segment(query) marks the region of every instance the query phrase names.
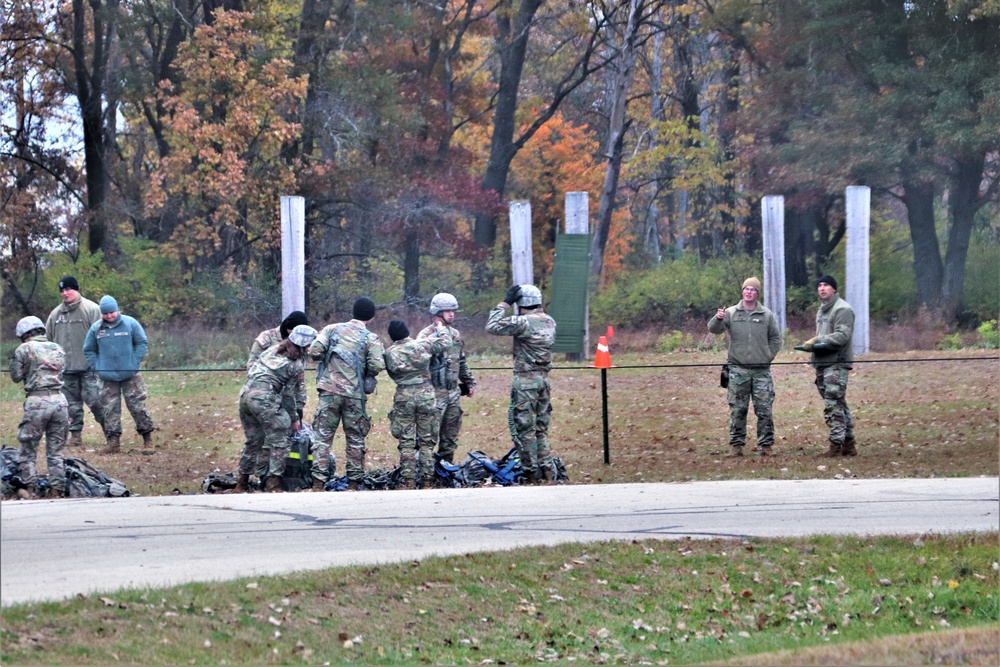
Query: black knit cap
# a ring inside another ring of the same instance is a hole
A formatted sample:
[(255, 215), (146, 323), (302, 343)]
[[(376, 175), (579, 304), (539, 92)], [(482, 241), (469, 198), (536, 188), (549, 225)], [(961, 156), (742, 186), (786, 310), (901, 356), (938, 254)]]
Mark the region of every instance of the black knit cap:
[(374, 302), (369, 297), (360, 297), (354, 302), (353, 309), (353, 318), (362, 321), (368, 321), (374, 318), (376, 310)]
[(279, 327), (280, 334), (282, 339), (287, 338), (289, 333), (298, 325), (308, 325), (308, 319), (304, 312), (300, 311), (293, 311), (282, 321)]
[(838, 284), (836, 280), (833, 276), (829, 275), (824, 275), (817, 280), (816, 286), (818, 287), (820, 283), (825, 283), (829, 285), (836, 291), (838, 291)]
[(388, 327), (388, 332), (390, 339), (394, 342), (401, 340), (409, 336), (409, 331), (407, 325), (402, 320), (392, 320)]
[(76, 278), (72, 276), (68, 275), (62, 278), (59, 282), (59, 286), (60, 290), (65, 289), (71, 289), (77, 291), (80, 289), (79, 284)]

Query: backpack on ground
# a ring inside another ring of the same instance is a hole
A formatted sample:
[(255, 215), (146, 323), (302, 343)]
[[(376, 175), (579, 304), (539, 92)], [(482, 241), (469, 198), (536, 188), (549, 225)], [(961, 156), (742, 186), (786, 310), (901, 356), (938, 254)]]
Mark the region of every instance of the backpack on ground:
[(20, 489), (26, 487), (19, 475), (19, 470), (18, 459), (19, 449), (3, 445), (0, 449), (0, 491), (4, 497), (8, 497), (12, 496)]
[(201, 490), (204, 493), (223, 493), (236, 487), (238, 480), (237, 476), (235, 472), (222, 473), (218, 472), (211, 472), (202, 483)]
[(126, 497), (131, 495), (124, 483), (105, 474), (84, 460), (76, 457), (65, 457), (64, 461), (66, 476), (65, 493), (67, 497), (75, 498), (86, 497)]
[(311, 487), (313, 482), (311, 471), (313, 458), (311, 453), (313, 438), (313, 430), (308, 424), (302, 424), (299, 431), (291, 435), (291, 447), (285, 461), (285, 468), (282, 480), (282, 487), (285, 492), (299, 491)]

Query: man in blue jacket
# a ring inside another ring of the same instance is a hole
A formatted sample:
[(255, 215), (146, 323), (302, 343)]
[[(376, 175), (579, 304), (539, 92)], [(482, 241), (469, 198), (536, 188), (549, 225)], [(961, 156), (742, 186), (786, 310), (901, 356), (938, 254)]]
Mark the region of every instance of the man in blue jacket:
[(86, 358), (103, 382), (101, 401), (105, 413), (103, 425), (108, 447), (105, 453), (120, 453), (121, 419), (121, 400), (123, 396), (127, 407), (135, 422), (137, 432), (142, 435), (145, 447), (152, 444), (151, 436), (154, 426), (145, 404), (147, 392), (139, 370), (148, 348), (148, 340), (142, 326), (134, 318), (121, 314), (117, 302), (112, 296), (104, 295), (100, 301), (101, 320), (93, 324), (87, 334), (83, 348)]

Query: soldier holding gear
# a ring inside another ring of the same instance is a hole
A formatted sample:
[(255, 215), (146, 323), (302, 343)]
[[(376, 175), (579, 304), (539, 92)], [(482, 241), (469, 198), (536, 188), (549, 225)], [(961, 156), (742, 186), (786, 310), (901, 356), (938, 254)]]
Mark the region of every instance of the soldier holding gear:
[(329, 325), (323, 328), (309, 350), (310, 356), (319, 362), (322, 369), (317, 380), (319, 400), (312, 426), (318, 438), (313, 448), (313, 464), (312, 471), (314, 488), (322, 488), (335, 472), (330, 456), (333, 438), (338, 426), (343, 423), (346, 445), (346, 467), (349, 489), (356, 490), (360, 488), (365, 469), (365, 439), (371, 427), (371, 421), (366, 412), (366, 377), (372, 378), (385, 368), (384, 347), (377, 335), (369, 331), (366, 326), (375, 316), (375, 305), (368, 297), (359, 297), (353, 305), (353, 319), (348, 322)]
[(415, 485), (416, 463), (419, 454), (421, 473), (421, 487), (434, 477), (433, 450), (438, 437), (439, 415), (436, 405), (435, 389), (431, 382), (430, 367), (432, 357), (446, 351), (453, 343), (449, 329), (442, 320), (437, 322), (432, 334), (415, 340), (410, 337), (406, 323), (394, 319), (387, 329), (393, 344), (384, 352), (387, 372), (397, 385), (390, 417), (392, 434), (399, 442), (400, 460), (403, 488), (422, 488)]
[[(552, 462), (548, 433), (551, 411), (550, 385), (548, 375), (552, 362), (552, 348), (555, 340), (556, 322), (541, 309), (541, 292), (535, 285), (514, 285), (508, 291), (504, 300), (491, 310), (486, 328), (488, 334), (513, 336), (513, 356), (514, 372), (509, 413), (512, 435), (519, 454), (526, 483), (537, 483), (545, 479), (555, 484), (556, 475)], [(505, 316), (506, 310), (514, 305), (519, 305), (522, 315)]]
[(148, 348), (148, 340), (141, 324), (133, 318), (120, 313), (118, 303), (113, 297), (106, 295), (100, 300), (101, 320), (92, 325), (85, 339), (83, 351), (91, 366), (95, 369), (102, 381), (102, 404), (104, 411), (104, 430), (108, 446), (106, 453), (116, 453), (120, 452), (121, 418), (121, 403), (123, 396), (127, 407), (134, 420), (137, 432), (142, 435), (145, 447), (152, 444), (151, 435), (154, 427), (150, 414), (145, 405), (147, 391), (139, 370)]
[(23, 382), (26, 395), (23, 418), (18, 429), (20, 448), (18, 463), (22, 481), (26, 486), (18, 492), (21, 497), (31, 497), (36, 491), (36, 468), (37, 448), (42, 436), (46, 437), (46, 459), (51, 490), (56, 495), (64, 495), (65, 473), (62, 453), (69, 424), (67, 401), (62, 392), (66, 354), (58, 344), (48, 341), (45, 326), (39, 318), (30, 316), (21, 319), (16, 325), (15, 334), (23, 343), (15, 350), (10, 367), (10, 376), (15, 383)]
[(824, 417), (829, 429), (829, 447), (822, 457), (857, 456), (853, 419), (845, 399), (849, 373), (853, 366), (853, 354), (852, 343), (855, 315), (851, 306), (837, 294), (838, 284), (834, 277), (826, 275), (817, 280), (817, 289), (821, 304), (816, 316), (816, 336), (802, 344), (801, 349), (812, 352), (812, 363), (816, 371), (815, 383), (824, 403)]
[[(248, 491), (250, 475), (256, 472), (261, 450), (266, 447), (270, 453), (265, 490), (269, 492), (280, 492), (286, 457), (290, 449), (289, 430), (296, 432), (300, 429), (301, 421), (298, 417), (303, 406), (297, 403), (295, 396), (304, 395), (304, 361), (308, 348), (317, 337), (316, 330), (307, 325), (297, 325), (286, 339), (264, 351), (248, 373), (247, 380), (240, 393), (240, 417), (246, 440), (239, 464), (239, 476), (234, 492), (238, 493)], [(303, 384), (302, 391), (286, 392), (286, 386)]]
[(98, 303), (82, 297), (79, 284), (75, 277), (67, 275), (60, 280), (59, 287), (63, 302), (51, 311), (45, 324), (46, 334), (49, 340), (61, 346), (66, 354), (66, 369), (64, 373), (63, 393), (67, 400), (70, 420), (67, 446), (82, 446), (81, 434), (84, 422), (84, 404), (90, 409), (98, 423), (103, 426), (103, 409), (101, 401), (102, 383), (95, 370), (91, 367), (83, 352), (83, 345), (91, 325), (102, 319)]
[(461, 395), (473, 396), (475, 389), (475, 378), (469, 369), (465, 352), (465, 344), (459, 331), (452, 326), (459, 306), (456, 298), (448, 293), (439, 293), (432, 298), (429, 311), (435, 318), (435, 323), (420, 331), (417, 338), (421, 339), (434, 335), (441, 323), (448, 329), (452, 342), (448, 349), (434, 357), (431, 363), (431, 381), (435, 388), (437, 408), (440, 422), (438, 452), (442, 459), (452, 463), (457, 449), (463, 413), (460, 403)]
[(762, 283), (755, 277), (749, 277), (742, 285), (742, 302), (728, 308), (719, 308), (716, 314), (708, 323), (708, 330), (715, 334), (729, 332), (729, 344), (727, 364), (729, 370), (728, 401), (730, 408), (730, 442), (734, 456), (741, 457), (746, 443), (747, 415), (751, 398), (757, 420), (757, 443), (762, 456), (770, 455), (774, 440), (774, 430), (772, 409), (775, 393), (769, 366), (783, 344), (781, 333), (774, 314), (758, 301)]

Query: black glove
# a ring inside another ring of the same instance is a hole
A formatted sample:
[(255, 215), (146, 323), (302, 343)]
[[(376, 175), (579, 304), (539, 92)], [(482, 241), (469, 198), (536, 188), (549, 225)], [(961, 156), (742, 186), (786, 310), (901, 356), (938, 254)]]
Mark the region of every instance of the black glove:
[(512, 285), (508, 290), (505, 297), (504, 302), (510, 305), (515, 305), (521, 295), (521, 285)]

